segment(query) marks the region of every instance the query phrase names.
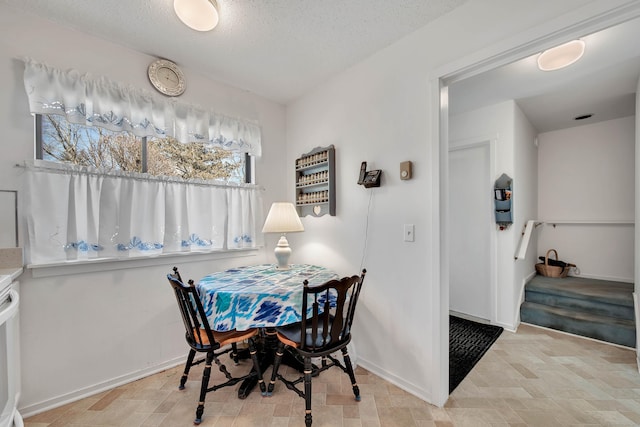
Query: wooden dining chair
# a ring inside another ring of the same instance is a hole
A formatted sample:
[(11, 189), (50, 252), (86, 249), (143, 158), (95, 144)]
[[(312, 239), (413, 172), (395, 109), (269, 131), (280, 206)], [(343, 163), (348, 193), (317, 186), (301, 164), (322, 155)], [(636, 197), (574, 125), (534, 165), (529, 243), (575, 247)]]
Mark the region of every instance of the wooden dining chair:
[[(179, 389), (182, 390), (185, 388), (184, 386), (188, 378), (188, 373), (191, 367), (200, 363), (204, 362), (205, 358), (195, 361), (188, 358), (186, 363), (185, 370), (180, 382)], [(240, 356), (236, 342), (231, 343), (231, 349), (230, 356), (234, 361), (236, 365), (239, 363)], [(184, 283), (179, 272), (177, 267), (173, 267), (173, 272), (180, 282)]]
[[(167, 277), (173, 289), (182, 317), (185, 328), (185, 338), (191, 349), (189, 353), (179, 388), (183, 390), (191, 366), (199, 362), (193, 362), (197, 353), (205, 353), (205, 366), (202, 377), (200, 394), (194, 424), (198, 426), (202, 421), (206, 394), (221, 388), (234, 385), (248, 378), (257, 377), (261, 392), (266, 395), (266, 390), (257, 356), (256, 346), (253, 338), (259, 333), (257, 328), (241, 331), (235, 330), (223, 332), (213, 331), (208, 323), (206, 314), (192, 279), (188, 281), (188, 285), (184, 284), (176, 268), (174, 268), (174, 273), (168, 274)], [(250, 353), (254, 368), (248, 373), (242, 376), (233, 377), (219, 358), (223, 355), (232, 351), (231, 345), (248, 339)], [(226, 378), (225, 382), (209, 386), (212, 365), (214, 361)]]
[[(364, 268), (360, 276), (345, 277), (338, 280), (331, 280), (321, 285), (311, 287), (306, 279), (303, 283), (302, 313), (308, 315), (303, 321), (275, 329), (278, 342), (271, 379), (266, 395), (272, 395), (276, 378), (282, 382), (286, 387), (305, 399), (305, 423), (307, 427), (312, 426), (312, 377), (334, 366), (340, 367), (350, 378), (356, 401), (360, 401), (360, 393), (346, 345), (351, 341), (351, 329), (357, 303), (366, 272)], [(293, 380), (285, 379), (278, 371), (284, 351), (287, 346), (295, 350), (304, 360), (303, 375)], [(321, 357), (321, 367), (312, 366), (311, 359)], [(339, 349), (342, 353), (344, 365), (333, 356)], [(297, 387), (300, 382), (304, 382), (304, 391)]]

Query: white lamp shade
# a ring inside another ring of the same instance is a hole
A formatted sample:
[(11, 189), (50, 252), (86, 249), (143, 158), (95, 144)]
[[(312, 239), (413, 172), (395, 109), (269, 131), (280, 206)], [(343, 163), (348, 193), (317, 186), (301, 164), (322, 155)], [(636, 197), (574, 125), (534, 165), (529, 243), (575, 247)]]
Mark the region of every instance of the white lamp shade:
[(304, 228), (293, 204), (286, 202), (275, 202), (272, 205), (265, 221), (262, 231), (264, 233), (279, 233), (300, 232), (304, 231)]
[(538, 57), (537, 61), (539, 69), (543, 71), (551, 71), (560, 69), (568, 66), (576, 62), (583, 56), (585, 48), (585, 42), (581, 40), (574, 40), (569, 42), (544, 51)]
[(219, 19), (217, 8), (214, 0), (174, 0), (174, 10), (178, 17), (184, 24), (197, 31), (207, 31), (211, 30), (217, 26)]

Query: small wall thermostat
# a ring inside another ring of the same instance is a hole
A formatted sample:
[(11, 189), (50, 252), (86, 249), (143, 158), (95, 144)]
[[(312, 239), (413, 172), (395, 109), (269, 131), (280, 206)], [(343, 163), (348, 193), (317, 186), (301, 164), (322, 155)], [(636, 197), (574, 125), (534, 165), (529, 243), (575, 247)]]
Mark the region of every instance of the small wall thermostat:
[(400, 176), (401, 180), (408, 180), (412, 178), (412, 162), (410, 161), (400, 162)]

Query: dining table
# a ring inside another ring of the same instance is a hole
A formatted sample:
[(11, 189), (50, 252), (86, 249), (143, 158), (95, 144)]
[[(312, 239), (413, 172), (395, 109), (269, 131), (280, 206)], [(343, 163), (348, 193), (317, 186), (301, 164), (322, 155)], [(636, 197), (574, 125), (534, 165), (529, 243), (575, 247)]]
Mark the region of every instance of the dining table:
[[(307, 264), (294, 264), (288, 269), (278, 269), (275, 264), (260, 264), (233, 268), (209, 274), (201, 278), (196, 285), (202, 303), (211, 329), (218, 331), (245, 330), (252, 328), (261, 328), (263, 332), (259, 353), (261, 365), (263, 371), (272, 363), (277, 341), (274, 328), (302, 321), (302, 312), (303, 284), (305, 280), (312, 286), (320, 285), (330, 280), (339, 278), (338, 274), (324, 267)], [(257, 381), (253, 378), (243, 382), (238, 391), (239, 398), (246, 398)], [(283, 363), (302, 369), (299, 358), (290, 352), (283, 358)]]

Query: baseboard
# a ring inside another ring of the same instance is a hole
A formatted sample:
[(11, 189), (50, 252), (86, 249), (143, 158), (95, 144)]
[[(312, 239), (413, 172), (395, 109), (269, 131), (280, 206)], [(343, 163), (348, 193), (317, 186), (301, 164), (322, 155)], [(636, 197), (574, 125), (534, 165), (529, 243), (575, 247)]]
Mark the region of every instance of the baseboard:
[(536, 272), (535, 270), (531, 272), (523, 279), (523, 284), (520, 290), (520, 293), (521, 301), (524, 301), (524, 292), (526, 283), (527, 283), (532, 280), (532, 278), (536, 276)]
[(388, 382), (417, 397), (425, 401), (430, 404), (435, 405), (432, 400), (431, 393), (417, 385), (409, 382), (387, 371), (381, 367), (365, 359), (361, 358), (359, 360), (359, 366), (365, 369), (371, 373), (378, 376)]
[(518, 327), (521, 323), (520, 314), (520, 308), (525, 300), (525, 287), (528, 282), (531, 281), (536, 274), (536, 271), (533, 271), (523, 279), (519, 294), (518, 303), (515, 308), (514, 320), (511, 325), (501, 324), (504, 329), (511, 332), (517, 332)]
[(640, 372), (640, 333), (638, 333), (640, 330), (640, 302), (638, 293), (634, 292), (633, 291), (634, 311), (635, 315), (636, 331), (636, 359), (638, 371)]
[(587, 274), (582, 274), (582, 273), (578, 275), (574, 274), (570, 274), (570, 276), (578, 278), (586, 278), (590, 279), (599, 280), (619, 282), (630, 283), (634, 283), (634, 279), (632, 278), (623, 277), (609, 276), (603, 276)]
[(627, 350), (635, 350), (634, 348), (618, 344), (600, 340), (568, 332), (550, 328), (526, 322), (521, 323), (535, 328), (546, 330), (552, 332), (586, 340), (619, 348)]
[(472, 321), (477, 323), (490, 324), (492, 324), (490, 320), (474, 316), (469, 314), (458, 312), (454, 310), (449, 310), (449, 314), (453, 316)]
[(114, 388), (134, 381), (163, 371), (185, 363), (186, 357), (182, 356), (152, 367), (130, 373), (110, 380), (99, 383), (62, 395), (37, 403), (18, 408), (24, 419), (32, 416), (76, 401)]
[(490, 321), (486, 319), (480, 318), (470, 315), (450, 310), (449, 314), (460, 318), (476, 322), (476, 323), (480, 323), (489, 325), (502, 327), (504, 329), (511, 332), (515, 332), (516, 328), (514, 325), (498, 321), (494, 322)]
[(492, 325), (501, 327), (505, 330), (509, 332), (515, 333), (517, 330), (517, 325), (510, 324), (502, 322), (494, 322), (496, 323), (492, 323)]

